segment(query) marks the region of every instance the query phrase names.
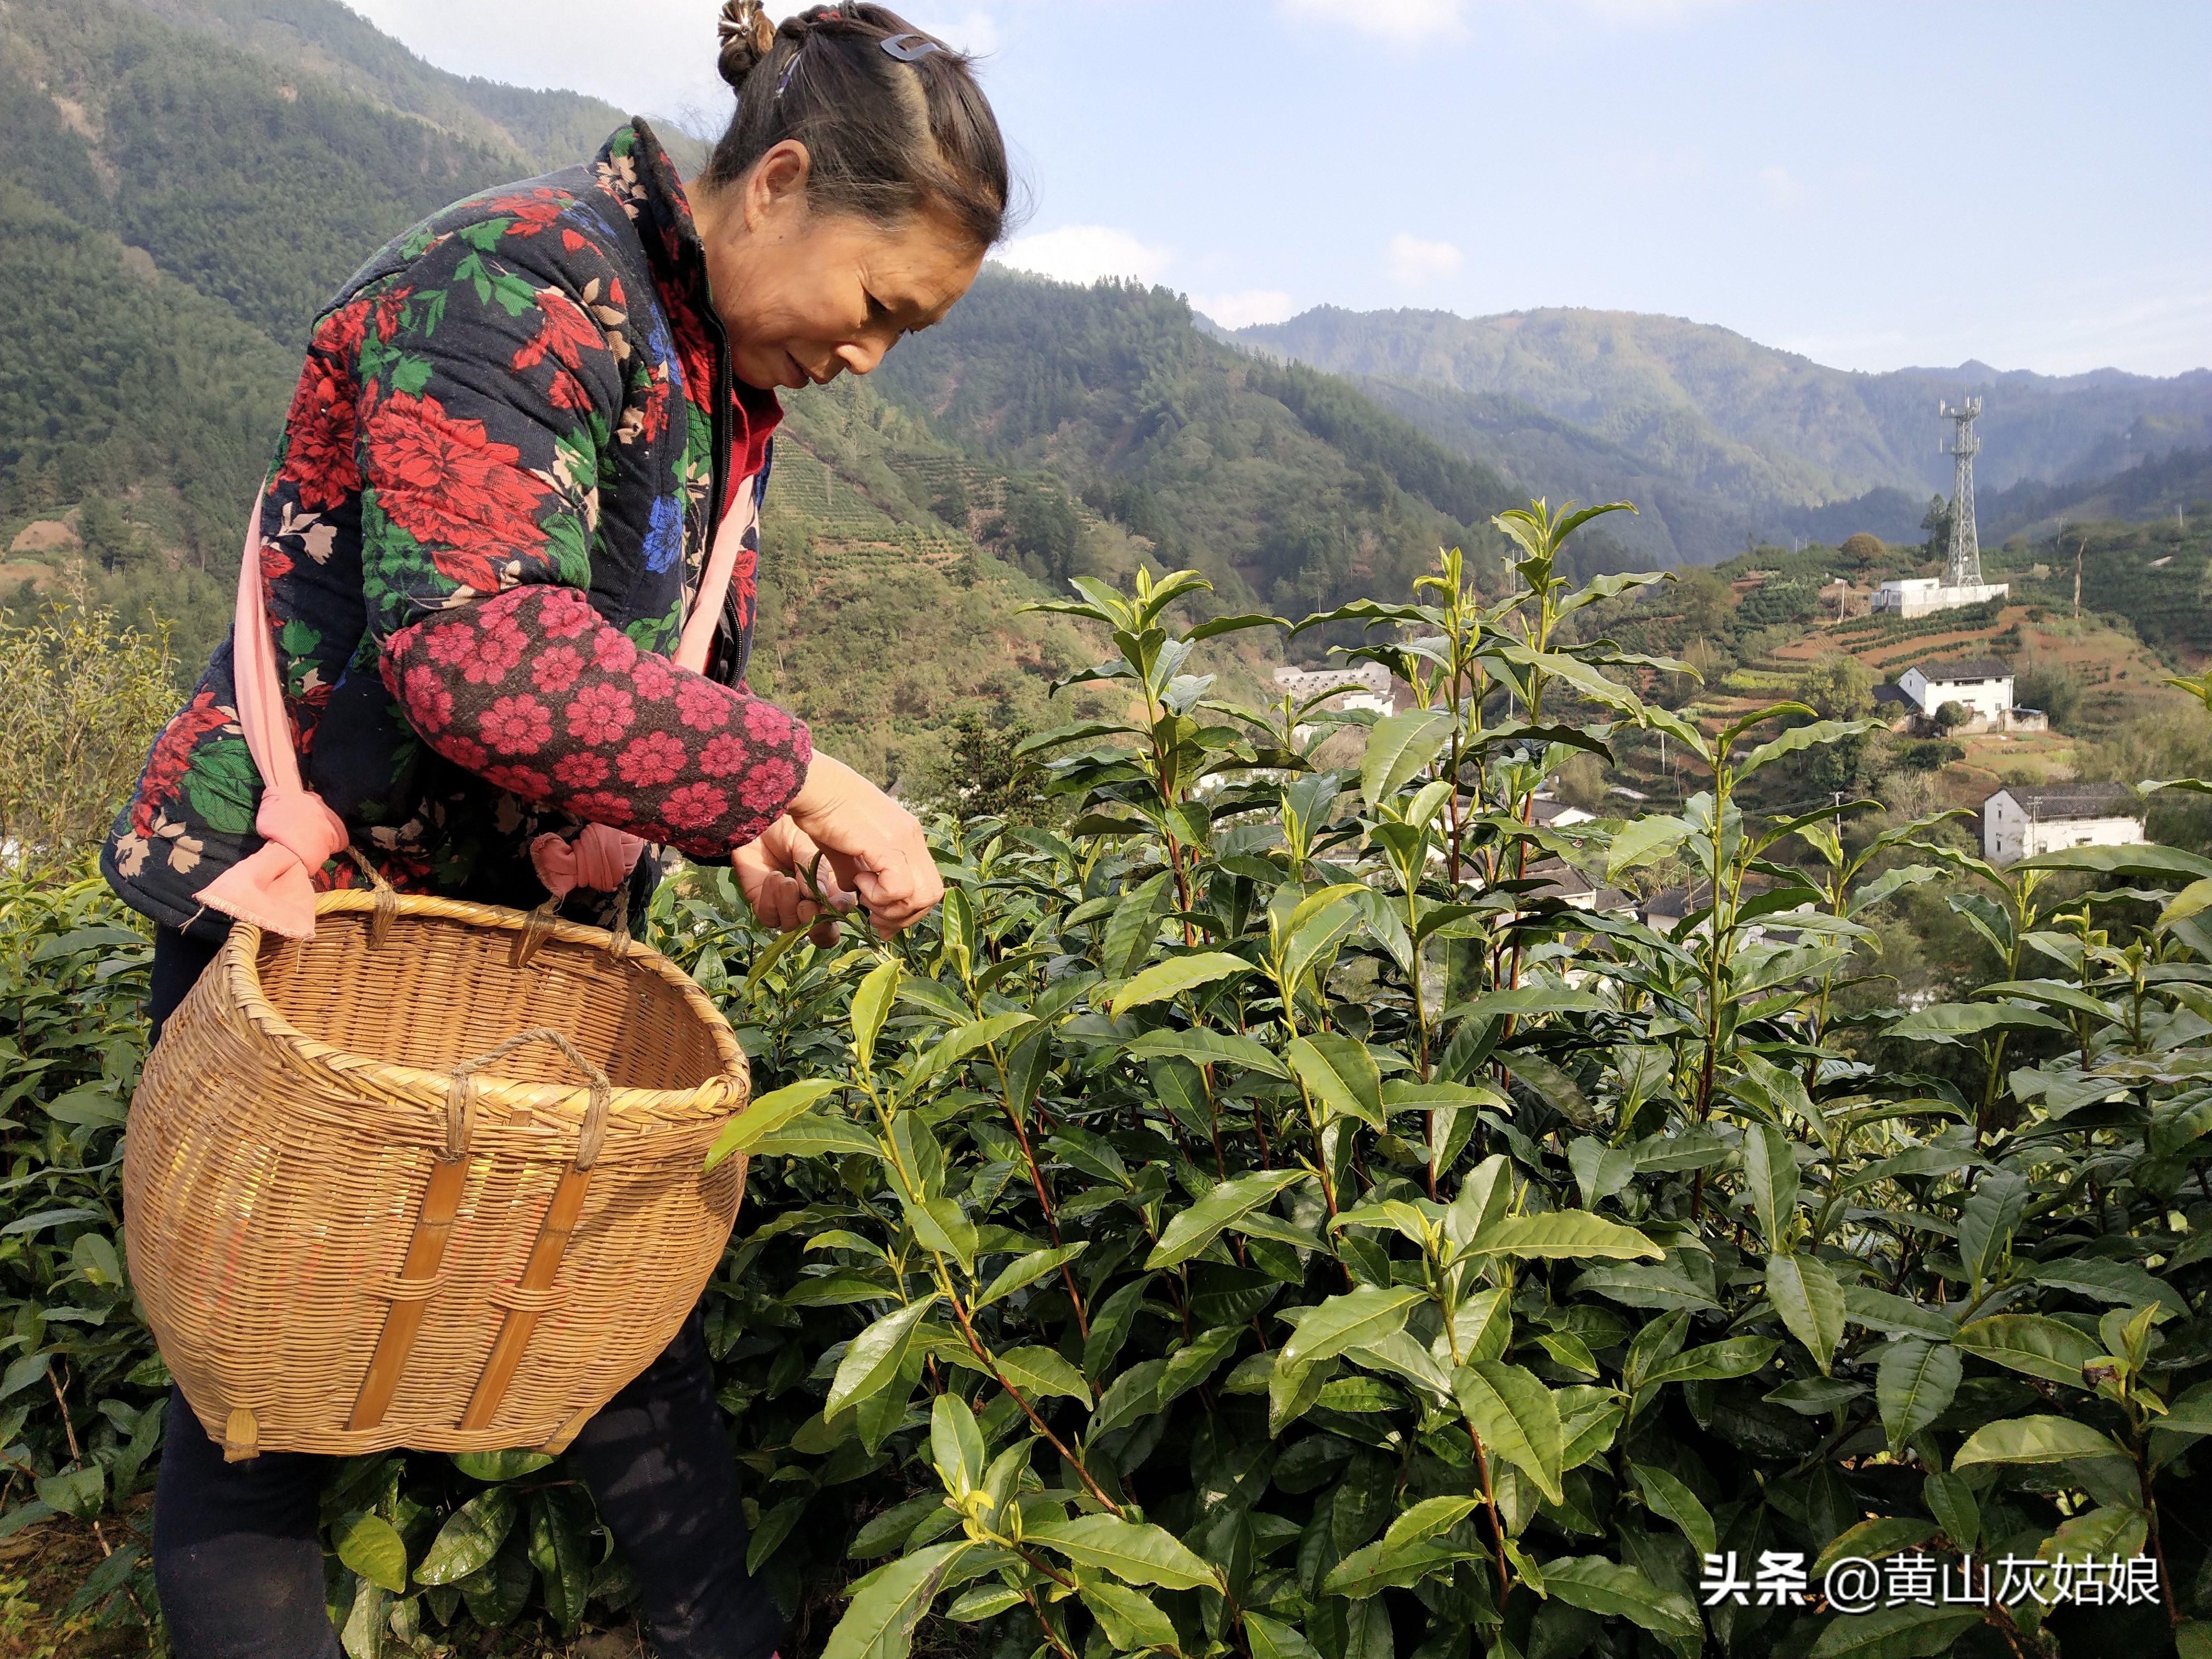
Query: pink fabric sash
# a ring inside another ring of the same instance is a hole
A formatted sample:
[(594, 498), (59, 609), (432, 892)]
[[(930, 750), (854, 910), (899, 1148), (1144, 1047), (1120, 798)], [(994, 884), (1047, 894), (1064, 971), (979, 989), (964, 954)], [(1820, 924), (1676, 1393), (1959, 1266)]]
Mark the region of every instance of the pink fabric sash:
[(311, 875), (350, 842), (346, 826), (318, 795), (305, 787), (282, 696), (281, 681), (266, 617), (260, 556), (263, 492), (257, 492), (243, 551), (233, 633), (233, 675), (239, 722), (264, 787), (254, 823), (265, 844), (245, 860), (224, 871), (196, 895), (202, 904), (287, 938), (310, 940), (316, 931)]
[[(531, 857), (538, 878), (556, 902), (577, 888), (611, 892), (625, 882), (647, 846), (643, 839), (597, 822), (586, 823), (573, 842), (556, 834), (540, 835), (531, 842)], [(694, 672), (704, 672), (744, 533), (752, 528), (757, 507), (750, 478), (739, 485), (714, 538), (705, 571), (681, 634), (674, 661)]]
[[(309, 940), (315, 935), (313, 874), (349, 844), (343, 821), (305, 785), (283, 699), (282, 683), (267, 619), (260, 556), (264, 489), (256, 495), (243, 550), (233, 632), (233, 676), (239, 723), (264, 787), (254, 823), (265, 845), (218, 875), (196, 895), (201, 904), (286, 938)], [(572, 842), (550, 834), (537, 837), (531, 848), (533, 866), (556, 901), (578, 887), (611, 891), (626, 879), (646, 845), (640, 838), (594, 822)], [(735, 498), (717, 532), (704, 575), (680, 639), (676, 661), (694, 672), (703, 672), (744, 534), (754, 525), (757, 506), (750, 478), (733, 493)]]

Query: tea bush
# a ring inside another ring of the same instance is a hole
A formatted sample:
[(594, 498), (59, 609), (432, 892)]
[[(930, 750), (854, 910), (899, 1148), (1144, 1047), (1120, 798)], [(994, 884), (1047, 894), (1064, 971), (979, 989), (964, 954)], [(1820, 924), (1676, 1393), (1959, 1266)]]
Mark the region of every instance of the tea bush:
[[(798, 1620), (796, 1650), (878, 1659), (928, 1650), (1073, 1659), (1146, 1651), (1268, 1659), (1597, 1656), (2203, 1653), (2212, 1627), (2199, 1439), (2212, 1433), (2212, 861), (2162, 847), (2078, 849), (1999, 870), (1961, 851), (1937, 817), (1865, 829), (1863, 801), (1773, 822), (1742, 805), (1765, 768), (1868, 729), (1784, 702), (1710, 731), (1635, 690), (1686, 671), (1561, 624), (1655, 576), (1559, 580), (1559, 546), (1591, 513), (1503, 515), (1522, 589), (1486, 605), (1448, 553), (1406, 605), (1361, 601), (1298, 626), (1361, 624), (1415, 705), (1384, 717), (1225, 706), (1186, 666), (1199, 641), (1274, 618), (1174, 622), (1191, 572), (1059, 605), (1109, 634), (1116, 656), (1087, 672), (1127, 713), (1030, 737), (1058, 817), (944, 826), (942, 912), (886, 946), (855, 921), (834, 949), (751, 928), (724, 872), (694, 872), (656, 898), (656, 936), (726, 1007), (754, 1060), (758, 1097), (717, 1151), (752, 1157), (746, 1209), (708, 1298), (708, 1332), (751, 1492), (749, 1561)], [(144, 951), (92, 890), (20, 892), (5, 908), (11, 1217), (0, 1232), (13, 1357), (0, 1382), (15, 1528), (55, 1510), (103, 1516), (116, 1552), (82, 1601), (129, 1620), (151, 1592), (123, 1516), (160, 1436), (161, 1372), (129, 1304), (113, 1176)], [(360, 1458), (341, 1467), (329, 1495), (331, 1607), (352, 1655), (424, 1650), (528, 1611), (566, 1629), (634, 1592), (561, 1465), (518, 1455)], [(1540, 781), (1630, 726), (1662, 729), (1705, 779), (1680, 814), (1552, 830), (1532, 822)], [(1966, 1002), (1883, 1007), (1864, 979), (1880, 907), (1905, 891), (1940, 894), (2004, 967)], [(1619, 884), (1661, 859), (1696, 872), (1691, 912), (1668, 930), (1560, 902), (1531, 868), (1555, 857)], [(1903, 1604), (1847, 1613), (1824, 1595), (1832, 1563), (1863, 1559)], [(2038, 1597), (1945, 1600), (1966, 1553), (2039, 1585)], [(1345, 724), (1366, 727), (1358, 775), (1314, 769), (1306, 757)], [(2104, 1604), (2053, 1603), (2060, 1564)]]

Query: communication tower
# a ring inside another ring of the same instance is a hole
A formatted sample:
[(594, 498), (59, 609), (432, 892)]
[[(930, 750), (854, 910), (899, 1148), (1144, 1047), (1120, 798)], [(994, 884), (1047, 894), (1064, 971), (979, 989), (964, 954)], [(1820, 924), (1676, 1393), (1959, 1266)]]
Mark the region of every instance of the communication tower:
[(1955, 408), (1939, 401), (1939, 413), (1955, 422), (1955, 438), (1948, 453), (1954, 457), (1954, 486), (1951, 505), (1950, 538), (1943, 586), (1949, 587), (1979, 586), (1983, 583), (1975, 512), (1972, 459), (1980, 447), (1972, 425), (1984, 407), (1981, 398), (1968, 398)]

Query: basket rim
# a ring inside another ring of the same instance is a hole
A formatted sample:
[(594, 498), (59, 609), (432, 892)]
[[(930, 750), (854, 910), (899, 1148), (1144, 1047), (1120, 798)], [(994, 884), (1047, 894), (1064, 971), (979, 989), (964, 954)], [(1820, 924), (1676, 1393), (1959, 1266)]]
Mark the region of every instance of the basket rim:
[[(234, 922), (220, 956), (230, 1005), (268, 1041), (287, 1050), (296, 1063), (342, 1085), (356, 1087), (364, 1078), (373, 1079), (380, 1092), (410, 1100), (437, 1115), (425, 1128), (441, 1126), (451, 1084), (451, 1073), (364, 1055), (309, 1036), (287, 1020), (270, 1000), (260, 981), (258, 961), (264, 932), (253, 923)], [(732, 1115), (749, 1103), (750, 1065), (726, 1019), (691, 979), (660, 952), (633, 939), (622, 956), (678, 991), (689, 1010), (703, 1023), (715, 1048), (721, 1070), (690, 1089), (613, 1088), (609, 1103), (611, 1121), (633, 1124), (641, 1118), (677, 1122)], [(488, 1071), (474, 1074), (472, 1094), (477, 1104), (504, 1114), (556, 1112), (580, 1127), (590, 1093), (583, 1084), (523, 1082)], [(519, 933), (531, 923), (528, 913), (503, 907), (433, 895), (398, 893), (398, 914), (455, 921), (473, 927)], [(316, 895), (317, 916), (373, 912), (378, 896), (368, 889), (337, 889)], [(555, 917), (547, 937), (607, 951), (614, 938), (609, 931)]]

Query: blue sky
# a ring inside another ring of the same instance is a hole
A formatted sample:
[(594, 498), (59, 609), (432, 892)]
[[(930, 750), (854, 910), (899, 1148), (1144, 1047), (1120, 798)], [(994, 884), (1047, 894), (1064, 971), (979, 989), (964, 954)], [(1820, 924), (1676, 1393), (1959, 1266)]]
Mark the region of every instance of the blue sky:
[[(986, 82), (1034, 193), (1034, 216), (1008, 259), (1072, 279), (1124, 273), (1171, 285), (1225, 322), (1273, 320), (1316, 304), (1491, 313), (1555, 305), (1658, 312), (1715, 324), (1849, 369), (1960, 362), (2069, 374), (2106, 365), (2165, 375), (2212, 362), (2212, 4), (2107, 3), (1690, 0), (914, 0), (907, 16), (987, 58)], [(726, 115), (729, 100), (712, 69), (714, 0), (624, 0), (614, 34), (604, 0), (350, 0), (356, 9), (441, 67), (534, 85), (568, 85), (703, 131)]]

